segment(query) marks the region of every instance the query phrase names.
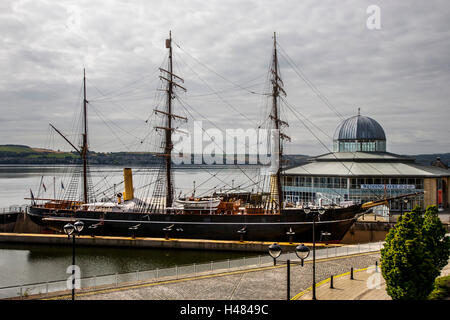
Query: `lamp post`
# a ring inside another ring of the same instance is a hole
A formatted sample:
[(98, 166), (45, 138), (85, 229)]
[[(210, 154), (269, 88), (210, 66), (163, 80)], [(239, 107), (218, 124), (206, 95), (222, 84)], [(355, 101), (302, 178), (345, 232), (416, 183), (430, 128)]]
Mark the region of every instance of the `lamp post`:
[[(309, 256), (310, 250), (308, 247), (303, 244), (296, 246), (295, 252), (297, 256), (301, 261), (301, 266), (305, 265), (304, 264), (304, 260)], [(274, 262), (274, 267), (276, 264), (276, 259), (280, 256), (282, 251), (281, 247), (278, 244), (274, 243), (273, 244), (269, 246), (268, 250), (271, 257), (273, 258)], [(290, 266), (291, 262), (289, 258), (286, 262), (287, 266), (287, 300), (290, 300)]]
[[(406, 212), (407, 210), (408, 199), (406, 198), (404, 198), (403, 201), (405, 205), (405, 208), (404, 208)], [(402, 202), (402, 206), (403, 208), (403, 204)], [(403, 210), (402, 211), (403, 213)]]
[(304, 214), (310, 214), (310, 212), (313, 216), (313, 228), (312, 232), (313, 242), (313, 277), (312, 296), (312, 300), (316, 300), (316, 291), (315, 266), (315, 227), (316, 217), (319, 215), (323, 215), (326, 211), (323, 207), (319, 207), (317, 211), (316, 210), (312, 210), (308, 207), (304, 208)]
[(77, 234), (79, 235), (83, 229), (84, 228), (84, 224), (83, 222), (78, 220), (73, 225), (69, 223), (64, 226), (64, 232), (68, 235), (69, 239), (72, 234), (73, 239), (72, 244), (72, 300), (76, 299), (75, 298), (75, 238)]

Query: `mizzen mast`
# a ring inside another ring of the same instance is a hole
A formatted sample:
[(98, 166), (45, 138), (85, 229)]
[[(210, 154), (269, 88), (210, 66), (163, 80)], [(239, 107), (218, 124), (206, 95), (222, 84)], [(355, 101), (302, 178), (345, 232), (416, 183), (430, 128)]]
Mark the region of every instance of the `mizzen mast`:
[(84, 131), (82, 135), (82, 139), (81, 154), (83, 165), (83, 192), (84, 202), (88, 204), (88, 192), (87, 169), (87, 156), (88, 152), (87, 129), (87, 104), (88, 102), (86, 98), (86, 79), (85, 70), (84, 68), (83, 85), (84, 90), (83, 109), (83, 121)]

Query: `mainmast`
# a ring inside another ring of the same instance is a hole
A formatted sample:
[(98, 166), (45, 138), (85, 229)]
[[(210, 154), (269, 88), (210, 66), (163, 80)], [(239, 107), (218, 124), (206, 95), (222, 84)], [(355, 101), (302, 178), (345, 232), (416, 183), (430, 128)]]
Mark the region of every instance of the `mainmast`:
[(174, 86), (186, 91), (186, 89), (175, 82), (176, 79), (184, 83), (184, 80), (173, 73), (173, 60), (172, 43), (171, 32), (169, 32), (169, 39), (166, 39), (166, 46), (169, 50), (168, 70), (160, 68), (160, 70), (164, 75), (160, 76), (161, 79), (167, 82), (167, 106), (166, 111), (155, 110), (155, 112), (163, 114), (166, 116), (166, 127), (156, 127), (156, 129), (165, 130), (165, 135), (164, 152), (163, 156), (165, 157), (165, 178), (166, 182), (165, 203), (165, 208), (171, 207), (173, 203), (174, 192), (171, 159), (173, 147), (172, 138), (172, 132), (175, 130), (172, 126), (172, 120), (175, 118), (179, 118), (187, 121), (187, 118), (179, 116), (172, 113), (173, 109), (172, 101), (174, 98)]
[(272, 201), (278, 203), (280, 210), (283, 208), (283, 200), (281, 182), (282, 160), (282, 139), (290, 139), (289, 137), (280, 132), (281, 126), (288, 126), (287, 123), (279, 119), (280, 114), (278, 101), (280, 94), (280, 92), (285, 95), (286, 94), (283, 88), (283, 83), (279, 75), (277, 49), (276, 34), (274, 31), (274, 49), (272, 67), (271, 71), (272, 71), (272, 111), (270, 117), (272, 119), (275, 132), (272, 143), (274, 144), (275, 149), (272, 149), (276, 152), (277, 160), (276, 158), (277, 163), (276, 172), (271, 174), (271, 195)]

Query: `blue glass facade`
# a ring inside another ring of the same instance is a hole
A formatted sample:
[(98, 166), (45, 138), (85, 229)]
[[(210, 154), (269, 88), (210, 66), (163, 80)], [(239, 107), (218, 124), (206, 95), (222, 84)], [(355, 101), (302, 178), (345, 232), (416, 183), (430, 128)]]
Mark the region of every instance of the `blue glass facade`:
[[(424, 191), (424, 180), (421, 178), (391, 178), (389, 177), (377, 178), (364, 177), (366, 178), (328, 177), (294, 176), (284, 176), (283, 189), (285, 201), (289, 202), (302, 204), (315, 203), (320, 199), (325, 203), (334, 203), (338, 204), (344, 201), (352, 201), (356, 203), (361, 203), (412, 193)], [(423, 206), (423, 195), (419, 195), (409, 199), (411, 200), (405, 205), (403, 202), (403, 209), (410, 209), (417, 205)], [(390, 209), (397, 210), (401, 210), (401, 203), (397, 201), (391, 201)]]

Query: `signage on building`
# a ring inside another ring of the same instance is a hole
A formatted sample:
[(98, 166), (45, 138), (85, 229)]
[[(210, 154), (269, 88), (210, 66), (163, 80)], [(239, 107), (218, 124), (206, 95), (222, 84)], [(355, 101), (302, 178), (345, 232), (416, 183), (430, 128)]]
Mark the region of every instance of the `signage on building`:
[(401, 184), (361, 184), (361, 189), (383, 190), (385, 189), (390, 190), (403, 189), (401, 190), (408, 189), (415, 189), (415, 185)]

